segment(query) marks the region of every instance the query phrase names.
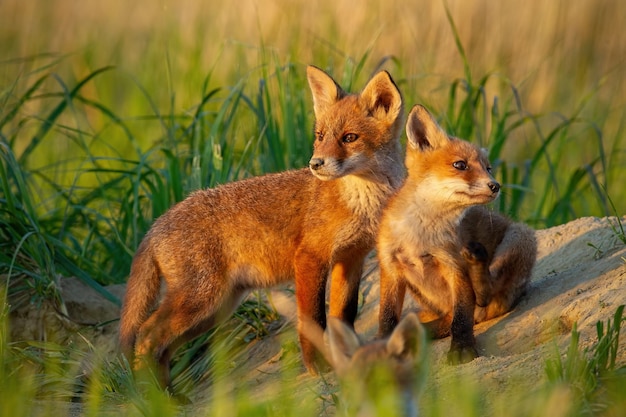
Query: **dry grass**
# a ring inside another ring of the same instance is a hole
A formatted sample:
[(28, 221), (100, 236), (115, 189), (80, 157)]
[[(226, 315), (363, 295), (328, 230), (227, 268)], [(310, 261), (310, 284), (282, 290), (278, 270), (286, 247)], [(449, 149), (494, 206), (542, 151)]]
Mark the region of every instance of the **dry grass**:
[[(172, 74), (204, 73), (215, 65), (221, 84), (230, 83), (259, 64), (256, 52), (263, 44), (293, 62), (340, 66), (348, 56), (358, 60), (369, 48), (374, 61), (393, 54), (401, 63), (404, 75), (429, 79), (418, 84), (427, 87), (418, 94), (425, 95), (440, 82), (447, 86), (449, 78), (461, 76), (462, 63), (445, 15), (445, 2), (413, 0), (383, 2), (370, 0), (355, 3), (349, 0), (309, 2), (300, 0), (256, 1), (245, 0), (236, 4), (218, 1), (184, 0), (139, 1), (79, 2), (74, 0), (38, 1), (4, 0), (0, 6), (3, 18), (0, 34), (5, 59), (50, 53), (79, 55), (72, 62), (77, 73), (82, 66), (93, 68), (111, 64), (119, 65), (135, 74), (160, 72), (164, 69), (146, 67), (147, 63), (163, 61), (168, 53)], [(616, 0), (580, 0), (574, 3), (559, 1), (498, 1), (480, 0), (475, 2), (449, 1), (448, 5), (466, 49), (470, 64), (476, 73), (499, 71), (521, 88), (526, 106), (532, 111), (563, 108), (576, 103), (587, 93), (597, 91), (603, 101), (622, 100), (626, 87), (622, 76), (626, 46), (626, 34), (618, 29), (626, 15), (626, 3)], [(193, 96), (194, 85), (186, 82), (185, 77), (174, 75), (173, 91)], [(240, 44), (242, 48), (228, 48), (229, 44)]]

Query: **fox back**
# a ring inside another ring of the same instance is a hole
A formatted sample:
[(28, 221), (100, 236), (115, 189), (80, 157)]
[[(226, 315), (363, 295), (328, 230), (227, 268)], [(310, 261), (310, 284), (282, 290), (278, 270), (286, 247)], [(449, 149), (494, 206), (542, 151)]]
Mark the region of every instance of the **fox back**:
[(533, 232), (524, 225), (514, 224), (503, 216), (481, 207), (499, 196), (500, 186), (493, 177), (486, 152), (463, 140), (448, 136), (437, 124), (425, 108), (416, 105), (409, 115), (407, 125), (408, 140), (406, 161), (408, 177), (404, 185), (392, 199), (384, 212), (378, 244), (378, 250), (381, 267), (381, 295), (380, 328), (381, 334), (388, 334), (398, 321), (406, 287), (415, 296), (421, 306), (420, 321), (427, 323), (435, 338), (452, 334), (452, 344), (449, 359), (453, 362), (472, 360), (477, 354), (473, 332), (474, 319), (485, 320), (509, 311), (525, 290), (536, 255), (536, 244)]
[[(295, 278), (298, 316), (313, 320), (324, 328), (326, 324), (325, 293), (327, 278), (331, 276), (330, 313), (350, 322), (354, 320), (363, 260), (374, 244), (380, 213), (388, 198), (401, 183), (403, 176), (399, 138), (403, 117), (402, 97), (389, 74), (383, 71), (374, 76), (360, 94), (347, 94), (322, 70), (309, 66), (307, 74), (314, 101), (316, 141), (309, 168), (251, 178), (204, 190), (196, 191), (158, 218), (139, 246), (133, 260), (121, 317), (120, 340), (122, 349), (137, 368), (153, 363), (164, 386), (169, 383), (169, 360), (177, 347), (211, 328), (231, 314), (250, 289), (267, 287)], [(314, 347), (301, 335), (304, 364), (312, 372), (316, 371)], [(156, 308), (161, 279), (167, 284), (165, 294)]]

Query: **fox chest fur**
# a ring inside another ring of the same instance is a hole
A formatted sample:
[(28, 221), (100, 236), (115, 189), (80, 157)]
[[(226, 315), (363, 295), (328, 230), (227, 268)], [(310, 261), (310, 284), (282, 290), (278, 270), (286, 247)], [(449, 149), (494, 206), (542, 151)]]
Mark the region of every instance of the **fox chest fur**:
[(341, 192), (343, 203), (346, 207), (346, 213), (350, 219), (334, 234), (334, 247), (350, 246), (361, 239), (367, 246), (374, 247), (375, 240), (383, 207), (387, 200), (401, 182), (402, 177), (397, 176), (387, 178), (381, 183), (377, 184), (355, 178), (346, 178), (337, 185), (344, 190)]
[(462, 273), (466, 268), (464, 260), (460, 255), (462, 243), (458, 230), (460, 219), (450, 219), (445, 222), (445, 212), (438, 216), (433, 213), (426, 213), (428, 206), (426, 202), (412, 201), (403, 201), (402, 194), (393, 201), (392, 211), (395, 206), (403, 213), (399, 216), (389, 215), (385, 218), (386, 223), (380, 237), (379, 257), (386, 267), (393, 269), (395, 274), (404, 277), (410, 290), (422, 299), (429, 300), (431, 307), (442, 312), (449, 310), (454, 286), (453, 275), (448, 272), (453, 269)]

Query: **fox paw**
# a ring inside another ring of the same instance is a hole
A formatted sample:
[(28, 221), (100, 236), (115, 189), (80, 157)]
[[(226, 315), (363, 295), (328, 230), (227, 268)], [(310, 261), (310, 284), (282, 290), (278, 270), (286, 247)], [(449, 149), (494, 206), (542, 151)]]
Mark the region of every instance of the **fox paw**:
[(464, 347), (452, 347), (448, 353), (447, 358), (448, 364), (453, 365), (463, 364), (470, 362), (479, 356), (478, 352), (475, 346), (466, 346)]
[(466, 260), (471, 263), (486, 263), (488, 259), (488, 253), (485, 247), (479, 242), (474, 241), (470, 241), (467, 245), (462, 248), (461, 253)]

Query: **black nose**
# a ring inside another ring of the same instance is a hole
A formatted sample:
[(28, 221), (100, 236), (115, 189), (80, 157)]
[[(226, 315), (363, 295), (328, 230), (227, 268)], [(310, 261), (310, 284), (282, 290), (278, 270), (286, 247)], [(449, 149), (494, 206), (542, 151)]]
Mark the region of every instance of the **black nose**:
[(493, 181), (488, 184), (488, 186), (492, 192), (494, 194), (499, 192), (500, 188), (500, 184), (497, 182)]
[(309, 162), (309, 165), (311, 169), (316, 170), (323, 166), (324, 164), (324, 160), (321, 158), (311, 158)]

